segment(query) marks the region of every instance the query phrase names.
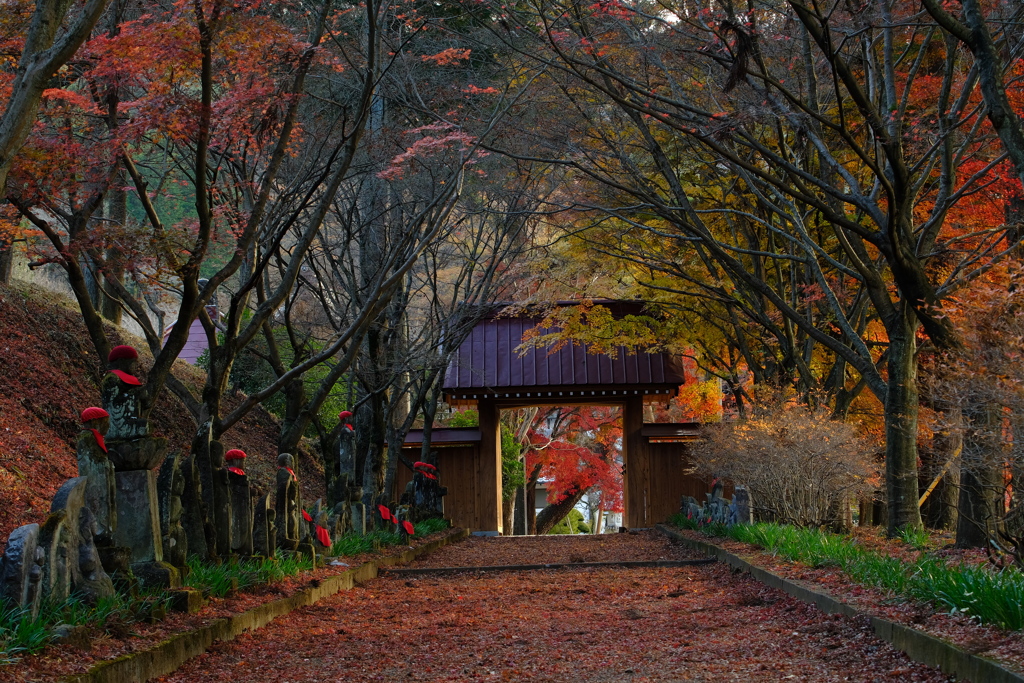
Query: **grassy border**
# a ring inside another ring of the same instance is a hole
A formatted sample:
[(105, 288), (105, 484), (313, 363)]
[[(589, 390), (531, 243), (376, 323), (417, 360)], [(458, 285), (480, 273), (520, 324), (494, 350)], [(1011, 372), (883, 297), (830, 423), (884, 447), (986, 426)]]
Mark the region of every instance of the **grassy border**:
[(782, 591), (829, 614), (836, 613), (851, 617), (863, 617), (868, 619), (875, 634), (916, 661), (939, 669), (958, 678), (989, 683), (1024, 683), (1024, 675), (1011, 671), (993, 660), (968, 653), (953, 644), (896, 622), (870, 614), (825, 593), (812, 590), (781, 577), (711, 543), (691, 539), (660, 523), (656, 528), (665, 535), (693, 549), (701, 551), (738, 570), (746, 572), (762, 583)]

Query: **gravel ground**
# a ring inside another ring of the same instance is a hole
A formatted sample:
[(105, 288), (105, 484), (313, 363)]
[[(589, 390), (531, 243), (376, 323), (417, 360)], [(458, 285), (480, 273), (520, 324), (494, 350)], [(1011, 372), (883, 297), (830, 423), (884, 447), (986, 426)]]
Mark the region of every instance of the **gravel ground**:
[[(221, 645), (181, 667), (168, 681), (471, 681), (589, 681), (947, 681), (940, 672), (915, 663), (873, 636), (866, 623), (825, 614), (718, 564), (698, 567), (644, 568), (587, 568), (438, 576), (381, 578), (281, 618), (269, 626)], [(412, 566), (460, 566), (556, 562), (583, 556), (587, 562), (620, 559), (679, 559), (681, 550), (650, 534), (623, 534), (596, 539), (586, 537), (477, 539), (446, 548)]]

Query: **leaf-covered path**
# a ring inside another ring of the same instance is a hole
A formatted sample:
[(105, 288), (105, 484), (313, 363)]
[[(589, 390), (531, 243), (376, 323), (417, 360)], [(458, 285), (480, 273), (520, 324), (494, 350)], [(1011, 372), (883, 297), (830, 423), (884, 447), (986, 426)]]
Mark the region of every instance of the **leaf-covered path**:
[[(719, 564), (698, 567), (569, 569), (503, 573), (383, 577), (293, 613), (256, 632), (220, 645), (182, 667), (168, 681), (463, 681), (753, 681), (802, 680), (827, 681), (949, 681), (936, 670), (915, 663), (872, 635), (866, 624), (820, 612)], [(433, 567), (637, 559), (686, 559), (687, 553), (654, 534), (620, 535), (602, 537), (572, 537), (475, 539), (444, 549), (414, 565)]]

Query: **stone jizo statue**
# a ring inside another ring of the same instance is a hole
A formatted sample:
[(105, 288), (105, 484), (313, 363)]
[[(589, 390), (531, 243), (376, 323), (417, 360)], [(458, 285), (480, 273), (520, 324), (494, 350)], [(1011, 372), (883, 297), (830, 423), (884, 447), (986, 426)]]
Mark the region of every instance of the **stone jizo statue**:
[(138, 353), (132, 346), (120, 345), (113, 348), (108, 356), (108, 371), (101, 383), (101, 396), (104, 409), (109, 413), (111, 423), (105, 437), (110, 440), (129, 440), (143, 437), (148, 434), (148, 422), (140, 417), (141, 409), (141, 392), (145, 385), (138, 377)]

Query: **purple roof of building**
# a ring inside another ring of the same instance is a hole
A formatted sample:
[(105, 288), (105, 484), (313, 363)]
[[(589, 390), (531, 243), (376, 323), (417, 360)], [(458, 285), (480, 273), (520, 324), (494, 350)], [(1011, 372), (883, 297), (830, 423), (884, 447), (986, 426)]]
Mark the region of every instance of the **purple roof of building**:
[[(541, 321), (541, 317), (523, 315), (514, 317), (489, 317), (480, 321), (454, 355), (447, 370), (444, 387), (446, 391), (476, 390), (482, 393), (491, 393), (509, 389), (550, 387), (581, 388), (605, 388), (665, 385), (676, 387), (685, 381), (681, 362), (664, 353), (628, 353), (625, 348), (619, 348), (615, 357), (590, 353), (586, 344), (567, 344), (553, 353), (545, 348), (531, 348), (521, 355), (515, 349), (522, 344), (523, 334)], [(609, 306), (616, 314), (640, 312), (641, 303), (611, 302), (619, 305)]]

